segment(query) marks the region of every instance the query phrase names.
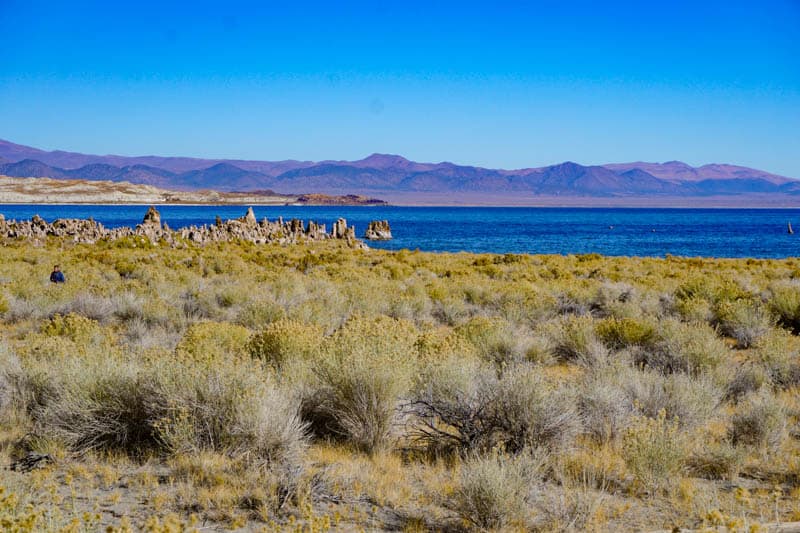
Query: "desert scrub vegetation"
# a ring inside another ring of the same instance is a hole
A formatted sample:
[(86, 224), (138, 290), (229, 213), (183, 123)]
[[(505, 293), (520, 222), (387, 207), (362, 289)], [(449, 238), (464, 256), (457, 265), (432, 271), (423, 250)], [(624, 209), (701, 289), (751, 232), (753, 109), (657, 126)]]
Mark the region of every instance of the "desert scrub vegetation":
[[(291, 246), (232, 243), (172, 248), (134, 243), (75, 245), (55, 241), (38, 246), (5, 241), (0, 256), (0, 459), (9, 467), (0, 478), (2, 519), (20, 529), (190, 530), (199, 523), (214, 529), (287, 530), (640, 530), (711, 526), (729, 519), (748, 524), (800, 520), (800, 336), (800, 263), (795, 259), (767, 260), (446, 254), (352, 250), (333, 242)], [(70, 281), (56, 286), (46, 280), (52, 264), (61, 263)]]

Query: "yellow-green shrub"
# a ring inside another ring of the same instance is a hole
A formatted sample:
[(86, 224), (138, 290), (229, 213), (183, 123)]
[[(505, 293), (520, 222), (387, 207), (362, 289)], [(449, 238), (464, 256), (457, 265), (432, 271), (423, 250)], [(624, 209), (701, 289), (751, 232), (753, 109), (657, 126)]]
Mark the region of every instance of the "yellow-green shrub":
[(251, 356), (267, 363), (278, 369), (282, 368), (290, 360), (307, 360), (314, 356), (323, 340), (323, 332), (320, 326), (305, 323), (290, 319), (281, 319), (270, 324), (260, 332), (252, 336), (247, 345), (247, 349)]
[(596, 331), (599, 337), (609, 346), (614, 349), (619, 349), (635, 345), (645, 345), (652, 341), (655, 336), (655, 326), (652, 322), (640, 319), (628, 318), (612, 318), (600, 320), (596, 326)]
[(193, 324), (189, 327), (177, 346), (175, 352), (179, 358), (198, 362), (205, 361), (233, 361), (240, 358), (247, 353), (247, 347), (250, 336), (250, 331), (241, 326), (224, 322), (212, 322), (208, 321)]
[(474, 345), (466, 339), (449, 328), (443, 327), (433, 329), (419, 334), (414, 345), (418, 355), (421, 360), (439, 360), (451, 357), (458, 357), (464, 359), (478, 356), (477, 351)]
[(70, 313), (65, 316), (57, 314), (43, 326), (42, 331), (43, 335), (66, 337), (74, 342), (86, 344), (96, 339), (101, 333), (101, 328), (97, 322), (93, 320), (80, 315)]
[(779, 324), (796, 334), (800, 334), (800, 287), (795, 283), (776, 283), (770, 287), (771, 296), (768, 302), (769, 307), (778, 319)]

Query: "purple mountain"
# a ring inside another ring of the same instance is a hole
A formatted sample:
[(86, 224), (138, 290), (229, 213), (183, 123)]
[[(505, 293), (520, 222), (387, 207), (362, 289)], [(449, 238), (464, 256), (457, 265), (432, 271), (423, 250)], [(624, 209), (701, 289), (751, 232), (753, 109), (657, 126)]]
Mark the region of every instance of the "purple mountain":
[(445, 194), (609, 198), (642, 197), (697, 197), (727, 195), (800, 195), (800, 181), (750, 168), (721, 164), (713, 164), (695, 167), (676, 161), (661, 163), (637, 162), (587, 166), (569, 162), (545, 167), (512, 170), (492, 169), (448, 163), (421, 163), (408, 160), (398, 155), (374, 154), (359, 161), (261, 161), (200, 159), (183, 157), (92, 155), (60, 151), (49, 152), (0, 140), (0, 175), (23, 177), (125, 181), (175, 189), (214, 189), (226, 191), (248, 191), (272, 189), (282, 192), (309, 191), (332, 194), (402, 194), (406, 195)]

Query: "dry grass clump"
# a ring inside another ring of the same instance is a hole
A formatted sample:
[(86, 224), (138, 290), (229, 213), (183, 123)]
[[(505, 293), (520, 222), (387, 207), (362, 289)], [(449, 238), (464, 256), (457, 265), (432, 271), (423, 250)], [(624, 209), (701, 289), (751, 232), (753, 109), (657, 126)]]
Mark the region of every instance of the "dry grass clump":
[(260, 521), (273, 522), (290, 503), (296, 506), (302, 505), (307, 489), (306, 480), (296, 472), (288, 468), (253, 469), (251, 464), (233, 459), (226, 455), (207, 451), (177, 455), (168, 460), (175, 486), (176, 506), (188, 512), (202, 511), (207, 516), (233, 526), (242, 522), (242, 515), (254, 517)]
[(665, 411), (661, 411), (655, 418), (638, 416), (623, 437), (623, 456), (630, 471), (639, 485), (646, 490), (655, 490), (663, 488), (675, 482), (685, 463), (687, 455), (686, 437), (681, 433), (677, 422), (667, 419)]
[(535, 452), (527, 452), (512, 456), (496, 453), (485, 456), (475, 456), (468, 459), (463, 463), (456, 488), (448, 503), (448, 507), (452, 508), (467, 523), (482, 530), (492, 530), (508, 528), (525, 529), (530, 520), (530, 503), (533, 485), (541, 480), (544, 462), (541, 456)]
[(564, 486), (574, 485), (604, 490), (626, 489), (629, 474), (626, 463), (622, 456), (619, 443), (615, 442), (598, 443), (580, 441), (577, 447), (557, 457), (553, 466), (553, 477)]
[(724, 440), (710, 445), (705, 445), (700, 449), (693, 452), (687, 459), (687, 469), (698, 477), (715, 480), (728, 480), (733, 481), (739, 473), (746, 458), (744, 449)]

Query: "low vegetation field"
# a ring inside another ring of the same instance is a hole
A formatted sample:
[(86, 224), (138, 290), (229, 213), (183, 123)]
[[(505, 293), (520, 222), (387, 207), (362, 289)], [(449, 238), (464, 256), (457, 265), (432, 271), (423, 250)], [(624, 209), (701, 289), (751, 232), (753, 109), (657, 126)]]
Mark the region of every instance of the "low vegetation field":
[[(451, 254), (354, 250), (333, 242), (291, 246), (231, 244), (166, 248), (136, 239), (87, 246), (54, 241), (40, 246), (17, 242), (0, 243), (0, 464), (0, 529), (7, 531), (176, 531), (233, 529), (275, 531), (565, 531), (669, 530), (675, 527), (755, 531), (777, 522), (800, 521), (800, 259), (748, 260)], [(65, 284), (48, 283), (51, 267), (58, 262), (68, 278)]]

